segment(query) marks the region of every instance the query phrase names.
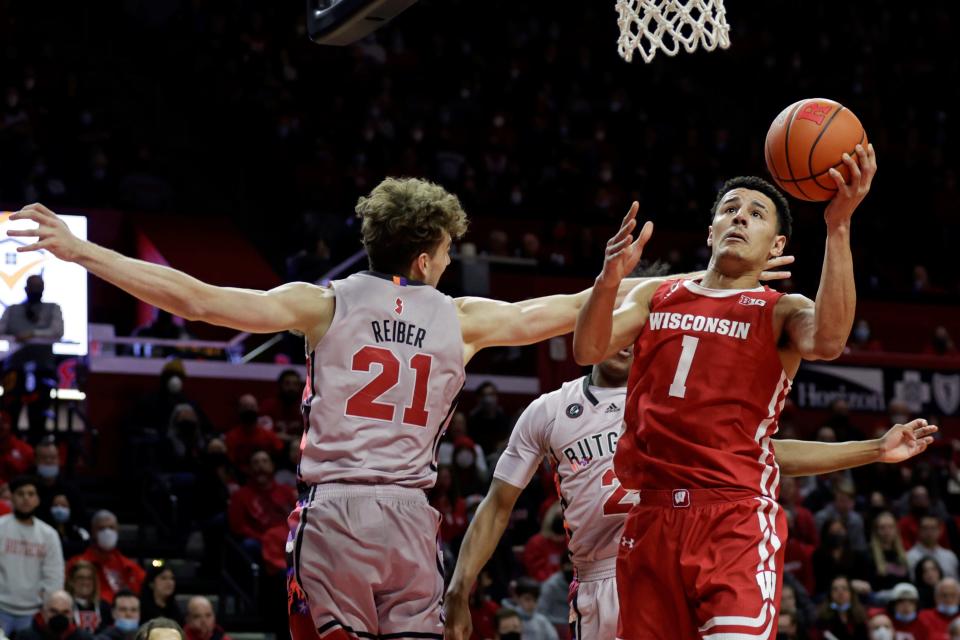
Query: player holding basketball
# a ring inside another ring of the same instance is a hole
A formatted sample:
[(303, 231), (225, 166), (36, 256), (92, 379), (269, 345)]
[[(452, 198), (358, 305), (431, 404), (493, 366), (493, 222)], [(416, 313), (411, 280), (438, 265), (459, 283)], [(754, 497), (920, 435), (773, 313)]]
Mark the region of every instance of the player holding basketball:
[(434, 288), (450, 261), (449, 248), (466, 230), (467, 219), (456, 197), (423, 180), (387, 178), (356, 206), (371, 270), (324, 286), (293, 282), (267, 291), (212, 286), (172, 268), (136, 260), (73, 236), (56, 214), (41, 205), (31, 205), (12, 215), (10, 220), (32, 220), (38, 228), (9, 231), (10, 236), (39, 238), (17, 251), (48, 250), (61, 259), (72, 261), (140, 299), (182, 317), (251, 332), (295, 331), (304, 335), (308, 354), (307, 427), (301, 445), (300, 476), (312, 488), (296, 519), (296, 531), (291, 543), (297, 585), (307, 596), (314, 625), (321, 636), (343, 638), (378, 636), (441, 638), (443, 582), (437, 543), (439, 516), (428, 504), (424, 492), (436, 482), (436, 445), (453, 412), (453, 403), (463, 384), (465, 364), (485, 347), (528, 344), (571, 331), (587, 293), (551, 296), (515, 303), (478, 298), (451, 299)]
[(628, 383), (625, 425), (614, 459), (616, 475), (625, 489), (639, 490), (639, 501), (627, 517), (617, 561), (617, 583), (622, 610), (617, 636), (626, 640), (697, 638), (770, 638), (775, 636), (787, 522), (776, 501), (780, 474), (808, 476), (875, 462), (899, 462), (926, 449), (936, 428), (920, 420), (894, 427), (878, 440), (837, 444), (791, 441), (771, 442), (781, 408), (801, 360), (833, 359), (840, 355), (854, 319), (855, 291), (849, 235), (852, 215), (869, 190), (877, 167), (873, 147), (857, 147), (857, 161), (843, 154), (852, 177), (847, 185), (836, 169), (829, 172), (839, 190), (826, 209), (827, 242), (820, 286), (815, 302), (798, 295), (784, 295), (759, 285), (758, 273), (768, 259), (782, 254), (792, 224), (786, 200), (775, 188), (758, 178), (735, 178), (723, 186), (714, 205), (707, 240), (713, 255), (703, 279), (643, 283), (614, 311), (617, 288), (636, 263), (653, 230), (648, 222), (634, 239), (636, 204), (608, 245), (603, 269), (578, 318), (573, 347), (578, 363), (596, 363), (632, 343), (636, 354)]

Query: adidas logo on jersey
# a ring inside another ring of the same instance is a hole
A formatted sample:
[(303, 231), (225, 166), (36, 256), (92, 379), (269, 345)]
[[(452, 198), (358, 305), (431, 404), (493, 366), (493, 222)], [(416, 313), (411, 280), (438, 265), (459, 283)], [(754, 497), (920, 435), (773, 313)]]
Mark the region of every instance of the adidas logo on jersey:
[(611, 403), (606, 409), (604, 413), (607, 414), (620, 412), (621, 409), (615, 403)]
[(762, 307), (766, 305), (766, 300), (759, 298), (753, 298), (745, 295), (741, 295), (739, 299), (739, 304), (746, 306), (758, 306)]

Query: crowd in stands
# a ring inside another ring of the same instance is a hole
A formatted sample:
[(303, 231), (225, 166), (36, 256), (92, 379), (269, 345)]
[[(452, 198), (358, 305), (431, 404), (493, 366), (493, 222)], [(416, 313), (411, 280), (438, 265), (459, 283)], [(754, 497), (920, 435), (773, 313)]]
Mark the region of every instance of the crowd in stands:
[[(478, 224), (469, 240), (489, 254), (531, 257), (546, 271), (593, 275), (607, 237), (634, 197), (662, 234), (679, 231), (703, 235), (708, 206), (719, 183), (733, 174), (765, 173), (762, 144), (770, 120), (788, 103), (818, 94), (837, 99), (856, 111), (878, 151), (881, 170), (853, 234), (861, 290), (910, 296), (957, 295), (960, 282), (948, 258), (957, 229), (958, 180), (948, 152), (957, 144), (957, 87), (939, 80), (957, 75), (950, 30), (959, 13), (952, 3), (918, 6), (881, 0), (864, 13), (857, 4), (816, 3), (798, 11), (789, 25), (771, 18), (767, 7), (733, 13), (730, 50), (659, 59), (652, 65), (623, 63), (617, 56), (615, 15), (608, 3), (500, 4), (493, 8), (462, 0), (425, 0), (369, 40), (348, 48), (318, 47), (306, 39), (302, 6), (288, 3), (171, 3), (109, 7), (79, 3), (54, 13), (37, 4), (0, 2), (0, 37), (4, 38), (0, 114), (0, 203), (41, 201), (54, 205), (227, 215), (249, 229), (257, 244), (289, 279), (315, 279), (359, 246), (350, 216), (357, 198), (390, 173), (435, 179), (459, 195)], [(819, 207), (795, 203), (802, 286), (815, 285), (822, 224)], [(654, 244), (650, 250), (681, 271), (704, 262), (703, 250)], [(763, 83), (747, 98), (729, 79), (759, 77)], [(922, 253), (889, 250), (887, 230), (893, 228), (900, 245), (925, 248)], [(264, 211), (283, 212), (285, 225), (262, 225)], [(922, 212), (905, 223), (903, 211)]]
[[(782, 478), (780, 502), (789, 519), (780, 637), (801, 639), (886, 638), (884, 627), (918, 640), (960, 639), (960, 488), (960, 442), (941, 435), (928, 452), (903, 467), (878, 465), (814, 478)], [(59, 443), (50, 435), (33, 447), (20, 440), (5, 417), (0, 435), (0, 510), (12, 512), (0, 518), (0, 620), (13, 639), (130, 640), (137, 624), (159, 617), (184, 623), (188, 640), (221, 640), (213, 605), (201, 596), (178, 601), (176, 570), (159, 559), (127, 555), (119, 544), (121, 521), (68, 480)], [(154, 455), (141, 460), (145, 472), (165, 479), (160, 490), (177, 496), (177, 535), (186, 540), (195, 532), (202, 536), (207, 563), (229, 539), (272, 580), (262, 584), (282, 600), (287, 518), (299, 495), (295, 473), (300, 425), (292, 418), (299, 410), (303, 381), (293, 369), (280, 375), (275, 396), (260, 400), (249, 393), (238, 396), (235, 424), (221, 428), (205, 420), (202, 405), (189, 396), (182, 382), (182, 365), (173, 360), (159, 377), (157, 393), (140, 406), (167, 413), (167, 420), (146, 420), (151, 413), (137, 414), (129, 439)], [(563, 516), (547, 462), (520, 497), (503, 540), (481, 576), (472, 600), (476, 640), (509, 637), (518, 623), (522, 640), (562, 640), (569, 637), (567, 593), (575, 573), (567, 555)], [(428, 499), (442, 515), (440, 533), (447, 570), (452, 570), (463, 536), (485, 492), (516, 417), (503, 409), (495, 384), (487, 382), (476, 390), (474, 407), (456, 412), (438, 450), (438, 480)], [(876, 436), (909, 413), (900, 403), (891, 403), (888, 417), (867, 434), (854, 426), (843, 403), (837, 402), (825, 424), (810, 432), (825, 442)], [(782, 425), (783, 435), (793, 438), (800, 427), (788, 402)], [(278, 616), (272, 629), (282, 629), (282, 601), (270, 615)]]

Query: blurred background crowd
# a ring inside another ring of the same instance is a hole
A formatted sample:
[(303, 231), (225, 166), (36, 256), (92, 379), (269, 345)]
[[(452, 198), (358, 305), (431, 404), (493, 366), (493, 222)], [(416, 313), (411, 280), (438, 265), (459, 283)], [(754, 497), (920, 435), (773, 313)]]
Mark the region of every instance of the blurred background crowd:
[[(352, 206), (386, 175), (427, 176), (458, 194), (473, 220), (459, 254), (485, 256), (504, 273), (562, 278), (593, 277), (608, 235), (634, 198), (658, 227), (649, 254), (676, 272), (703, 268), (708, 255), (702, 242), (715, 189), (732, 174), (764, 174), (762, 143), (768, 124), (784, 105), (816, 94), (836, 99), (856, 111), (877, 149), (880, 169), (873, 191), (856, 218), (853, 236), (859, 294), (863, 300), (889, 302), (881, 321), (958, 303), (960, 277), (951, 257), (960, 224), (956, 168), (958, 64), (950, 41), (960, 10), (949, 2), (917, 6), (880, 0), (866, 8), (856, 3), (788, 3), (789, 28), (765, 7), (731, 7), (732, 50), (626, 66), (615, 55), (616, 26), (612, 3), (495, 3), (496, 7), (459, 0), (424, 0), (375, 36), (351, 48), (320, 48), (306, 40), (301, 4), (178, 0), (58, 5), (0, 0), (0, 203), (11, 209), (36, 200), (56, 208), (133, 210), (163, 222), (173, 213), (197, 219), (227, 216), (254, 244), (281, 280), (317, 280), (360, 248)], [(17, 418), (0, 413), (0, 509), (12, 511), (0, 528), (35, 517), (55, 532), (42, 545), (45, 602), (24, 601), (0, 588), (0, 620), (31, 640), (80, 640), (86, 633), (129, 640), (137, 622), (161, 615), (184, 622), (191, 640), (217, 640), (241, 628), (285, 637), (285, 520), (297, 497), (296, 465), (303, 380), (297, 367), (281, 373), (272, 394), (235, 393), (227, 408), (193, 390), (181, 362), (173, 359), (121, 422), (117, 469), (105, 478), (85, 458), (97, 441), (19, 429)], [(883, 638), (885, 624), (922, 639), (960, 637), (948, 629), (960, 606), (960, 442), (946, 429), (931, 450), (903, 467), (874, 466), (818, 478), (782, 480), (781, 504), (791, 519), (780, 638)], [(568, 638), (567, 586), (572, 577), (551, 470), (546, 466), (528, 487), (474, 596), (475, 639), (497, 639), (519, 616), (524, 640)], [(448, 571), (522, 405), (503, 401), (509, 390), (489, 382), (467, 395), (442, 442), (438, 480), (429, 500), (443, 515), (441, 534)], [(859, 413), (838, 400), (822, 418), (787, 408), (782, 433), (828, 441), (870, 437), (912, 417), (909, 406), (890, 401), (884, 413)], [(918, 341), (904, 332), (877, 338), (868, 318), (859, 320), (848, 344), (851, 353), (907, 351), (952, 359), (959, 326), (934, 320)], [(795, 202), (795, 278), (783, 286), (812, 295), (818, 283), (822, 240), (822, 206)], [(187, 329), (163, 313), (136, 334), (143, 337), (187, 339)], [(16, 582), (17, 563), (40, 555), (40, 546), (0, 553), (0, 575)], [(478, 363), (491, 375), (515, 374), (516, 358), (510, 353)], [(200, 251), (219, 242), (216, 236), (181, 240)], [(187, 351), (158, 346), (150, 356), (184, 355)], [(442, 288), (457, 294), (463, 281), (450, 277)]]

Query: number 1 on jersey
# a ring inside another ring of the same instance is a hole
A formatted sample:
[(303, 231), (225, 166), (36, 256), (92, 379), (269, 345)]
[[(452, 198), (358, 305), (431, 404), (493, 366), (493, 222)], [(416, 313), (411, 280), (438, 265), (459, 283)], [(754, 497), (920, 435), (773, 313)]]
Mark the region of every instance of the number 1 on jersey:
[(672, 383), (669, 389), (669, 396), (680, 398), (685, 398), (686, 388), (685, 384), (691, 368), (693, 359), (699, 342), (699, 338), (688, 335), (684, 335), (682, 341), (682, 350), (677, 369)]

